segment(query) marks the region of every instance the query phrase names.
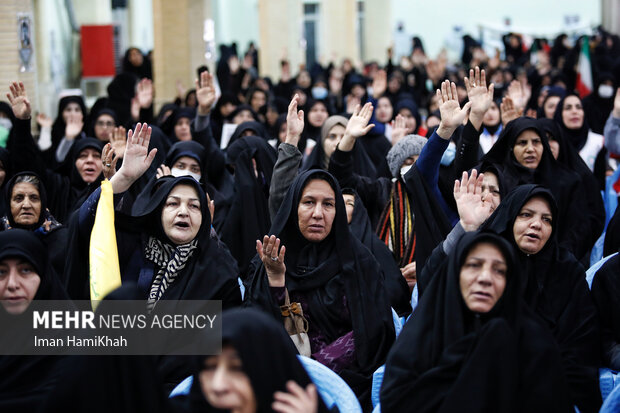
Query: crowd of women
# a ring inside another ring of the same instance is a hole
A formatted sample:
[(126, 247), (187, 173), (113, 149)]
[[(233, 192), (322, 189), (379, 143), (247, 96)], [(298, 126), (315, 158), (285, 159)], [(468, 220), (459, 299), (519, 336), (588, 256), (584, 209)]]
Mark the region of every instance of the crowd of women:
[[(488, 57), (478, 43), (467, 37), (462, 62), (451, 66), (443, 55), (429, 60), (418, 37), (414, 39), (411, 56), (383, 66), (370, 62), (359, 72), (350, 61), (300, 70), (294, 78), (286, 60), (278, 83), (257, 74), (257, 50), (251, 49), (240, 61), (235, 48), (221, 47), (216, 76), (199, 67), (196, 87), (154, 113), (152, 72), (148, 58), (136, 49), (128, 50), (122, 70), (89, 111), (80, 95), (60, 98), (56, 120), (37, 114), (38, 136), (32, 134), (34, 111), (24, 84), (12, 82), (0, 113), (0, 323), (26, 316), (31, 300), (89, 300), (89, 247), (103, 180), (109, 180), (114, 194), (115, 228), (122, 286), (105, 299), (142, 299), (148, 312), (161, 300), (221, 300), (223, 309), (222, 354), (215, 356), (0, 356), (0, 411), (158, 411), (311, 412), (335, 410), (324, 402), (296, 355), (313, 358), (340, 376), (355, 393), (363, 410), (370, 412), (373, 372), (386, 365), (379, 399), (381, 411), (596, 412), (602, 406), (598, 368), (620, 369), (620, 255), (613, 256), (598, 270), (590, 289), (585, 276), (595, 244), (603, 242), (605, 257), (620, 250), (620, 213), (606, 210), (600, 192), (615, 173), (620, 153), (620, 38), (601, 31), (590, 40), (595, 89), (583, 99), (573, 91), (580, 39), (573, 47), (563, 35), (551, 43), (539, 38), (528, 52), (519, 35), (506, 34), (504, 58)], [(168, 399), (169, 392), (189, 375), (194, 377), (189, 393)], [(398, 338), (393, 319), (407, 319)], [(12, 333), (5, 331), (0, 340), (10, 343)]]

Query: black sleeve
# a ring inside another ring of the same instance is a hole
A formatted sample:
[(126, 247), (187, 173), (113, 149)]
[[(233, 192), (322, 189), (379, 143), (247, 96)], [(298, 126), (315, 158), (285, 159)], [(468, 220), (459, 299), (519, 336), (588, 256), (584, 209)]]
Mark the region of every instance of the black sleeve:
[(474, 127), (470, 121), (468, 121), (466, 126), (463, 128), (460, 142), (457, 148), (454, 164), (455, 164), (455, 172), (458, 177), (464, 171), (468, 171), (474, 167), (475, 167), (478, 162), (479, 144), (480, 132)]
[(15, 172), (30, 171), (34, 172), (42, 178), (46, 177), (46, 169), (42, 154), (33, 137), (30, 130), (30, 119), (25, 120), (15, 119), (8, 143), (8, 149), (11, 155), (14, 171)]

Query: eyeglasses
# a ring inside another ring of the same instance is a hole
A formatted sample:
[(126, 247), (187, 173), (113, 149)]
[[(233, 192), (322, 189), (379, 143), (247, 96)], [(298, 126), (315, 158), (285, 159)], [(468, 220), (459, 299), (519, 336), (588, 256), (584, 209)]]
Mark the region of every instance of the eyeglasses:
[(116, 124), (112, 121), (97, 121), (95, 125), (101, 127), (114, 127), (115, 125)]

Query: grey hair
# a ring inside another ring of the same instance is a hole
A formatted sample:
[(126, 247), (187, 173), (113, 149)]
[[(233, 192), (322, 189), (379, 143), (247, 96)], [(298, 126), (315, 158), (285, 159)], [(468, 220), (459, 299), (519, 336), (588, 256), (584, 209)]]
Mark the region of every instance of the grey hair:
[(33, 175), (19, 175), (15, 180), (15, 184), (20, 183), (28, 183), (38, 187), (40, 184), (40, 180), (37, 176)]

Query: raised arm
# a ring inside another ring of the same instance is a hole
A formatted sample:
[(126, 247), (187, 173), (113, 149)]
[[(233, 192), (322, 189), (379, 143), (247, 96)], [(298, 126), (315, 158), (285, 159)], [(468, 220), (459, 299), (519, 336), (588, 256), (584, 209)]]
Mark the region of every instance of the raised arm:
[(111, 179), (114, 194), (125, 192), (138, 179), (146, 172), (151, 164), (156, 154), (157, 149), (152, 149), (149, 154), (148, 150), (152, 129), (146, 124), (142, 124), (138, 123), (133, 131), (129, 129), (127, 140), (122, 166)]
[(491, 84), (487, 89), (486, 82), (486, 77), (485, 70), (480, 70), (477, 65), (474, 69), (470, 69), (469, 76), (464, 78), (465, 85), (467, 90), (468, 98), (471, 103), (471, 111), (469, 116), (469, 120), (476, 129), (476, 130), (480, 131), (484, 115), (491, 105), (493, 101), (494, 84)]
[(278, 158), (274, 167), (270, 186), (269, 201), (269, 211), (272, 218), (275, 216), (288, 189), (295, 178), (302, 160), (302, 155), (297, 146), (304, 127), (304, 114), (303, 110), (298, 110), (299, 96), (296, 94), (291, 101), (288, 108), (287, 119), (287, 133), (285, 142), (280, 145), (278, 149)]

